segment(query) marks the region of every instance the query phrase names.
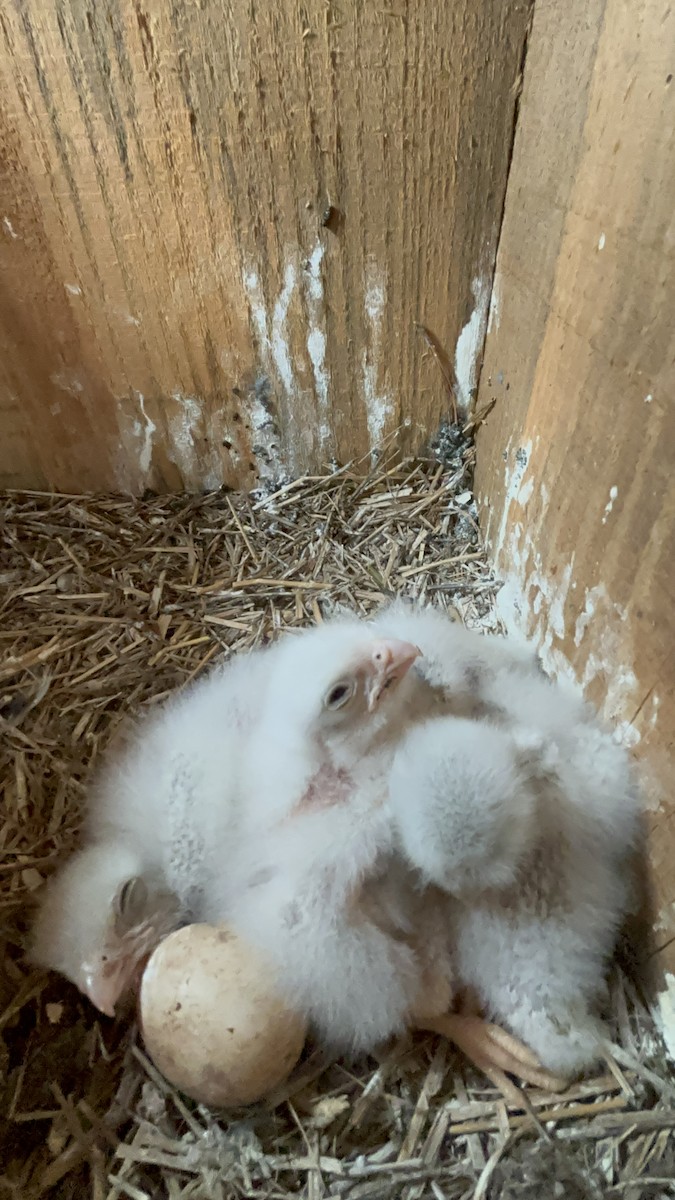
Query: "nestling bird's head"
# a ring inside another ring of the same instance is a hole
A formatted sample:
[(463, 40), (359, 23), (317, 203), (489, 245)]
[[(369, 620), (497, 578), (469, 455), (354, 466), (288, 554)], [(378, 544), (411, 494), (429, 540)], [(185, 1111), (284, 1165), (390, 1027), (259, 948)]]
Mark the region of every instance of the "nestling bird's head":
[(180, 923), (179, 905), (176, 897), (153, 878), (130, 873), (138, 864), (127, 863), (124, 848), (100, 846), (75, 854), (63, 870), (47, 886), (45, 898), (35, 926), (29, 956), (33, 963), (59, 971), (74, 983), (102, 1013), (114, 1017), (116, 1007), (138, 980), (145, 962), (160, 940)]
[(289, 637), (276, 646), (277, 668), (272, 677), (270, 699), (283, 720), (290, 721), (300, 736), (314, 738), (325, 744), (338, 744), (345, 738), (353, 739), (356, 733), (371, 737), (405, 708), (413, 684), (408, 671), (421, 652), (414, 644), (391, 637), (378, 635), (369, 624), (356, 618), (343, 618), (306, 630), (298, 637)]

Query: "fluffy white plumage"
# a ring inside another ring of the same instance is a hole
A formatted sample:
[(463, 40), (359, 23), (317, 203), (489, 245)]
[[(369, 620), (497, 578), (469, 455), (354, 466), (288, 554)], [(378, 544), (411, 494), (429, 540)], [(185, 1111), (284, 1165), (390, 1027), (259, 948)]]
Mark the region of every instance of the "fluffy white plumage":
[[(225, 920), (275, 960), (289, 998), (308, 1015), (323, 1038), (341, 1048), (367, 1049), (419, 1017), (433, 1019), (448, 1008), (454, 980), (476, 987), (490, 1016), (508, 1024), (553, 1070), (569, 1072), (591, 1064), (598, 1027), (591, 1011), (627, 897), (619, 864), (635, 833), (636, 801), (624, 756), (576, 696), (546, 682), (531, 651), (470, 633), (437, 612), (395, 604), (371, 624), (345, 617), (219, 668), (139, 724), (129, 747), (109, 758), (92, 793), (84, 848), (50, 884), (35, 932), (33, 957), (67, 975), (105, 1011), (111, 1011), (153, 946), (174, 924), (190, 919)], [(491, 1052), (478, 1021), (468, 1031), (465, 1048), (477, 1047), (489, 1070)], [(518, 1056), (524, 1077), (537, 1078), (535, 1059)], [(444, 1031), (462, 1043), (449, 1017)]]
[(289, 998), (309, 1016), (322, 1038), (336, 1046), (365, 1050), (403, 1027), (417, 995), (424, 966), (418, 950), (424, 939), (416, 937), (425, 921), (413, 872), (395, 859), (391, 815), (387, 805), (387, 779), (396, 745), (407, 724), (432, 711), (437, 701), (432, 689), (409, 670), (418, 652), (415, 646), (395, 639), (377, 637), (366, 624), (353, 618), (339, 620), (282, 641), (271, 652), (271, 668), (262, 693), (259, 717), (245, 748), (239, 850), (234, 868), (223, 881), (225, 893), (213, 898), (217, 911), (226, 911), (232, 928), (273, 957)]
[[(607, 966), (619, 927), (631, 899), (627, 860), (639, 833), (639, 800), (627, 754), (600, 725), (591, 707), (565, 686), (555, 685), (532, 669), (526, 652), (501, 644), (457, 628), (438, 612), (394, 606), (376, 625), (396, 636), (414, 638), (424, 653), (418, 672), (444, 689), (454, 711), (467, 712), (476, 719), (472, 738), (476, 755), (473, 779), (467, 738), (465, 755), (457, 746), (457, 721), (438, 721), (412, 733), (401, 748), (393, 778), (403, 838), (411, 860), (436, 884), (443, 876), (442, 848), (447, 848), (447, 874), (464, 870), (457, 860), (465, 841), (472, 843), (484, 820), (496, 832), (514, 816), (516, 835), (502, 844), (506, 853), (512, 841), (514, 880), (507, 883), (508, 860), (503, 883), (452, 905), (452, 940), (458, 979), (477, 990), (487, 1014), (525, 1040), (548, 1069), (568, 1076), (589, 1067), (597, 1060), (603, 1027), (597, 1015)], [(516, 741), (532, 751), (524, 793), (519, 789)], [(486, 867), (500, 860), (486, 831)], [(503, 736), (516, 738), (511, 766), (503, 752)], [(457, 771), (463, 779), (467, 806), (463, 813)], [(503, 785), (504, 813), (499, 817), (499, 792)], [(429, 834), (429, 839), (415, 831), (417, 819)], [(529, 833), (523, 825), (530, 807), (532, 824)], [(537, 739), (543, 742), (544, 753), (537, 753)]]
[(449, 707), (441, 691), (410, 668), (420, 652), (413, 643), (380, 634), (371, 625), (353, 618), (339, 620), (283, 641), (270, 654), (259, 716), (245, 745), (236, 859), (212, 896), (213, 916), (226, 912), (228, 923), (243, 937), (264, 949), (274, 963), (288, 998), (310, 1018), (321, 1039), (338, 1049), (367, 1050), (410, 1024), (437, 1029), (458, 1044), (517, 1104), (519, 1096), (504, 1074), (507, 1069), (542, 1087), (556, 1087), (559, 1083), (521, 1042), (478, 1017), (449, 1013), (453, 995), (453, 948), (447, 896), (433, 885), (419, 886), (419, 874), (402, 856), (389, 801), (389, 777), (396, 750), (405, 732)]
[[(48, 883), (34, 930), (31, 956), (34, 961), (57, 970), (77, 985), (101, 1010), (110, 1014), (137, 974), (141, 962), (167, 932), (177, 924), (202, 917), (207, 893), (226, 868), (232, 837), (240, 745), (255, 714), (268, 651), (259, 651), (223, 665), (139, 721), (130, 731), (125, 745), (109, 753), (88, 797), (83, 849)], [(144, 894), (143, 912), (120, 913), (124, 884), (136, 879), (135, 895)]]
[(390, 779), (390, 800), (403, 851), (429, 881), (453, 895), (464, 898), (514, 883), (524, 855), (530, 850), (537, 835), (537, 791), (532, 764), (544, 753), (543, 739), (532, 738), (520, 745), (511, 733), (483, 722), (438, 715), (417, 726), (403, 739), (394, 758)]

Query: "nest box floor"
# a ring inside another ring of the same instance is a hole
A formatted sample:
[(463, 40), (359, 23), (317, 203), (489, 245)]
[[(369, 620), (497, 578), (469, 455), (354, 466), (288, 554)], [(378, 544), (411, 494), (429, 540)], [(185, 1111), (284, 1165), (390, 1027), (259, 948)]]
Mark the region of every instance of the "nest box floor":
[(367, 612), (395, 592), (427, 597), (453, 608), (467, 624), (496, 630), (495, 583), (481, 547), (470, 492), (473, 448), (466, 442), (448, 463), (418, 462), (376, 471), (364, 480), (345, 470), (288, 484), (269, 497), (222, 494), (137, 500), (15, 493), (4, 496), (0, 527), (4, 546), (0, 576), (0, 767), (4, 792), (0, 870), (3, 971), (0, 981), (0, 1194), (30, 1200), (40, 1197), (151, 1200), (308, 1197), (486, 1200), (490, 1197), (637, 1200), (674, 1194), (675, 1085), (649, 1017), (620, 976), (614, 981), (615, 1043), (607, 1068), (559, 1098), (530, 1090), (525, 1112), (515, 1112), (433, 1036), (406, 1039), (365, 1061), (328, 1063), (311, 1050), (296, 1075), (272, 1103), (222, 1117), (182, 1100), (145, 1061), (132, 1021), (101, 1019), (70, 985), (27, 967), (21, 956), (37, 888), (76, 843), (81, 803), (89, 774), (121, 720), (190, 680), (220, 654), (256, 646), (284, 627), (316, 620), (337, 604)]

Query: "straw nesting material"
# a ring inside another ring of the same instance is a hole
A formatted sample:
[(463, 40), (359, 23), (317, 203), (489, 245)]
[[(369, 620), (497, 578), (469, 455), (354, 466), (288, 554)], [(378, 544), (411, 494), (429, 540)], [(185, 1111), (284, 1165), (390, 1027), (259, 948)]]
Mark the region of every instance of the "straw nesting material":
[(0, 766), (4, 791), (0, 900), (4, 976), (0, 982), (2, 1194), (31, 1197), (286, 1197), (466, 1197), (658, 1197), (672, 1194), (675, 1093), (649, 1018), (638, 1006), (629, 1014), (622, 983), (615, 987), (618, 1047), (607, 1071), (559, 1099), (529, 1091), (529, 1112), (514, 1113), (476, 1076), (464, 1074), (451, 1049), (431, 1037), (410, 1038), (384, 1049), (379, 1060), (332, 1064), (310, 1052), (290, 1085), (268, 1104), (220, 1118), (181, 1099), (145, 1060), (131, 1020), (105, 1021), (66, 982), (25, 966), (21, 953), (36, 889), (76, 843), (80, 808), (89, 773), (122, 719), (193, 678), (219, 655), (259, 645), (285, 627), (307, 624), (340, 604), (365, 613), (400, 591), (451, 605), (466, 624), (497, 628), (493, 602), (496, 587), (481, 549), (469, 487), (473, 450), (467, 444), (451, 465), (418, 461), (374, 471), (366, 480), (344, 470), (287, 484), (272, 496), (153, 497), (139, 501), (12, 492), (3, 499), (0, 581)]

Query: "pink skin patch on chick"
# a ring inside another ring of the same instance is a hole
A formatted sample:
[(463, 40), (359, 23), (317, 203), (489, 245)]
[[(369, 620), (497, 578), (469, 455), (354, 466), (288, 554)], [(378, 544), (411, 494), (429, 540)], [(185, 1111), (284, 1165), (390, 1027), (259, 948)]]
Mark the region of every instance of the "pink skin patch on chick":
[(354, 785), (352, 777), (346, 769), (342, 767), (335, 768), (331, 763), (324, 763), (311, 778), (305, 791), (294, 808), (292, 815), (296, 815), (303, 812), (320, 810), (347, 803), (352, 793)]
[[(389, 691), (399, 684), (421, 652), (416, 645), (393, 638), (373, 640), (367, 659), (355, 668), (357, 673), (365, 676), (365, 690), (368, 712), (374, 711), (385, 691)], [(324, 762), (311, 778), (302, 796), (294, 807), (290, 817), (303, 813), (321, 810), (348, 803), (352, 797), (354, 789), (354, 779), (344, 767), (337, 767), (329, 762)]]

